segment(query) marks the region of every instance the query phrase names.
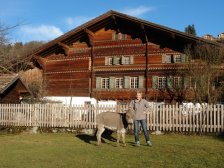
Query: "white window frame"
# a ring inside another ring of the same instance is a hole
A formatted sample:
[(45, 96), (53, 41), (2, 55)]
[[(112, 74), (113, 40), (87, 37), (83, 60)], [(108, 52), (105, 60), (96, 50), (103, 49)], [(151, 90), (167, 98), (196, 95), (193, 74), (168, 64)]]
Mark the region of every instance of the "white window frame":
[(101, 88), (104, 89), (109, 89), (109, 78), (101, 78)]
[(158, 77), (158, 89), (166, 89), (167, 85), (167, 78), (165, 77)]
[(130, 77), (130, 88), (138, 88), (139, 86), (139, 78), (137, 77)]
[(121, 88), (119, 89), (123, 88), (124, 83), (122, 82), (124, 82), (123, 78), (115, 78), (115, 88)]

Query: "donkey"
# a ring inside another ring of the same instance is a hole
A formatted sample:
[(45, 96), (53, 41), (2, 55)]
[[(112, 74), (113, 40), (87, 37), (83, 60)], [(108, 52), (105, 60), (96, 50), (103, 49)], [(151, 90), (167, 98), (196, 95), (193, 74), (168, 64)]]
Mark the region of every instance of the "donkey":
[(100, 145), (101, 143), (101, 136), (105, 129), (106, 128), (110, 130), (118, 132), (117, 133), (117, 145), (119, 145), (120, 139), (121, 136), (122, 138), (122, 142), (124, 146), (126, 146), (125, 139), (126, 128), (128, 127), (128, 124), (133, 124), (134, 115), (134, 111), (132, 109), (128, 109), (126, 112), (126, 113), (105, 112), (101, 113), (96, 116), (97, 131), (96, 135), (97, 139), (97, 145)]

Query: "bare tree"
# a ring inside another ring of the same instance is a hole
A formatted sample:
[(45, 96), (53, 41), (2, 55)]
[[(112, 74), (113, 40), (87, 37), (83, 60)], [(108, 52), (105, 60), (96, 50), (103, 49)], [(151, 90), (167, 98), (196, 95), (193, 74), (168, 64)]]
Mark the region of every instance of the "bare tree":
[(194, 94), (194, 100), (200, 103), (206, 102), (207, 103), (216, 103), (218, 100), (222, 95), (221, 89), (222, 91), (223, 89), (223, 71), (221, 67), (222, 67), (224, 59), (224, 47), (220, 47), (204, 44), (200, 44), (193, 47), (188, 47), (185, 49), (185, 53), (188, 57), (187, 70), (187, 75), (190, 77), (189, 84)]
[(202, 118), (198, 121), (200, 126), (199, 129), (201, 135), (202, 133), (202, 127), (205, 122), (209, 110), (204, 103), (210, 104), (214, 104), (222, 101), (224, 88), (224, 76), (223, 78), (224, 72), (222, 68), (224, 61), (224, 47), (205, 44), (199, 44), (192, 47), (188, 47), (185, 49), (185, 53), (188, 57), (188, 63), (186, 68), (186, 72), (189, 77), (189, 85), (190, 87), (188, 92), (192, 92), (192, 94), (194, 101), (200, 103), (201, 107), (201, 114)]

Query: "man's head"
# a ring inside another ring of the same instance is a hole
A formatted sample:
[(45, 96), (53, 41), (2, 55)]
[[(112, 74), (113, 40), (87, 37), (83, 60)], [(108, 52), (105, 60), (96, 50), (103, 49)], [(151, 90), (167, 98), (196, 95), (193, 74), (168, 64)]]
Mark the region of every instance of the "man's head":
[(141, 100), (142, 98), (142, 93), (141, 92), (137, 92), (136, 94), (136, 98), (137, 100)]

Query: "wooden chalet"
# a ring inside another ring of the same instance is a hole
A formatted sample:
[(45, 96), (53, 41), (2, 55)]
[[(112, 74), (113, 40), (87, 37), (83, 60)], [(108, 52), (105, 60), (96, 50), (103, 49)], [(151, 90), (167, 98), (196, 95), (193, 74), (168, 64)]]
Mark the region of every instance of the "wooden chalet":
[(17, 74), (0, 74), (0, 104), (11, 104), (11, 103), (15, 104), (20, 103), (24, 96), (31, 96), (31, 94), (28, 89), (25, 85), (21, 80)]
[(185, 64), (186, 57), (183, 53), (184, 48), (188, 45), (193, 45), (199, 42), (214, 44), (213, 42), (156, 24), (120, 13), (115, 11), (110, 11), (78, 27), (47, 43), (37, 50), (32, 53), (33, 57), (34, 63), (43, 70), (43, 74), (44, 84), (46, 89), (45, 96), (82, 96), (91, 97), (100, 100), (128, 100), (132, 99), (138, 89), (142, 91), (147, 99), (155, 100), (156, 99), (167, 99), (164, 94), (160, 94), (159, 90), (168, 88), (168, 75), (172, 78), (174, 84), (184, 83), (183, 76), (171, 76), (172, 73)]

